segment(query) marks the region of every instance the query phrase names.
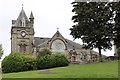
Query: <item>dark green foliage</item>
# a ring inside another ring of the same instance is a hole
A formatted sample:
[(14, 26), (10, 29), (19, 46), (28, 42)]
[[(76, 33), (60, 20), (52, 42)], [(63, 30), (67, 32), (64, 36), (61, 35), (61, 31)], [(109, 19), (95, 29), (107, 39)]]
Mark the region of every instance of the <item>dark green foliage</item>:
[(120, 58), (120, 46), (117, 50), (118, 55)]
[(83, 43), (85, 49), (86, 48), (90, 48), (88, 49), (98, 48), (100, 56), (100, 61), (102, 61), (101, 50), (111, 49), (112, 45), (111, 40), (112, 40), (113, 30), (112, 32), (113, 24), (109, 22), (112, 20), (113, 14), (110, 8), (111, 7), (111, 3), (99, 2), (101, 3), (97, 2), (93, 2), (89, 3), (83, 2), (81, 3), (73, 3), (74, 10), (73, 8), (72, 12), (76, 13), (75, 14), (72, 18), (73, 22), (76, 23), (76, 24), (71, 27), (73, 28), (70, 28), (71, 32), (70, 34), (76, 39), (77, 38), (81, 38), (84, 44)]
[(20, 53), (11, 53), (9, 56), (5, 57), (3, 61), (2, 62), (2, 72), (4, 73), (15, 72), (22, 71), (23, 66), (24, 64), (23, 59), (23, 55), (22, 57)]
[(120, 46), (120, 0), (119, 2), (113, 3), (112, 9), (115, 15), (116, 13), (116, 16), (114, 18), (115, 23), (113, 27), (113, 32), (114, 36), (113, 39), (114, 37), (114, 42), (117, 48), (119, 48)]
[(40, 69), (52, 68), (56, 67), (67, 66), (69, 65), (69, 62), (66, 57), (62, 54), (52, 54), (50, 55), (46, 55), (41, 57), (37, 57), (37, 68)]
[(25, 55), (24, 58), (24, 62), (23, 71), (34, 70), (38, 69), (36, 67), (36, 62), (37, 62), (35, 57), (29, 55)]
[(55, 64), (56, 62), (55, 67), (65, 66), (68, 66), (69, 64), (69, 62), (66, 56), (62, 54), (53, 54), (53, 57), (56, 57), (52, 60), (54, 61), (55, 59)]
[(52, 54), (52, 53), (49, 49), (45, 48), (44, 48), (40, 50), (38, 56), (38, 57), (48, 55)]
[(19, 72), (24, 71), (32, 70), (41, 69), (51, 68), (64, 66), (68, 66), (69, 64), (69, 62), (67, 58), (62, 54), (54, 54), (41, 56), (37, 56), (37, 60), (35, 57), (28, 55), (24, 55), (20, 53), (17, 52), (13, 53), (15, 52), (11, 53), (8, 57), (7, 55), (2, 62), (2, 69), (3, 73)]
[(79, 3), (75, 2), (72, 3), (74, 8), (72, 11), (73, 12), (76, 14), (72, 17), (73, 22), (76, 23), (76, 24), (71, 27), (73, 28), (70, 28), (71, 32), (71, 34), (75, 39), (77, 38), (81, 38), (84, 44), (84, 48), (88, 48), (92, 49), (94, 48), (98, 48), (100, 56), (101, 59), (101, 50), (111, 49), (112, 46), (111, 41), (114, 41), (114, 43), (118, 49), (120, 46), (120, 1), (118, 2), (113, 2), (109, 3), (103, 2), (92, 2), (88, 3), (84, 2)]
[(22, 53), (16, 53), (18, 52), (14, 53), (15, 52), (11, 53), (8, 57), (7, 55), (2, 62), (2, 69), (3, 73), (17, 72), (29, 70), (31, 70), (35, 69), (36, 65), (36, 61), (34, 57), (25, 55), (20, 54)]
[[(38, 58), (37, 56), (37, 69), (44, 69), (50, 67), (51, 67), (50, 62), (51, 58), (50, 60), (50, 55), (46, 55)], [(48, 65), (49, 65), (49, 66), (48, 67)]]

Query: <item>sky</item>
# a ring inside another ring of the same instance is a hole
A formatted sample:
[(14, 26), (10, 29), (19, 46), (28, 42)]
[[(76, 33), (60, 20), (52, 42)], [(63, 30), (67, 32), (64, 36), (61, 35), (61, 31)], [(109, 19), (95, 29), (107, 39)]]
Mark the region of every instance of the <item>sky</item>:
[[(70, 40), (74, 40), (72, 36), (70, 34), (70, 30), (69, 30), (72, 26), (74, 24), (72, 20), (71, 19), (74, 14), (72, 11), (73, 8), (71, 4), (74, 0), (0, 0), (0, 45), (1, 43), (4, 51), (4, 55), (3, 57), (7, 56), (11, 51), (11, 41), (10, 39), (11, 35), (10, 30), (11, 32), (11, 26), (12, 20), (16, 20), (22, 8), (22, 4), (23, 4), (23, 8), (28, 18), (29, 18), (31, 12), (32, 10), (35, 19), (34, 21), (35, 37), (49, 37), (51, 38), (56, 32), (58, 27), (61, 34), (66, 38)], [(109, 56), (113, 56), (114, 52), (114, 50), (110, 51), (109, 50), (106, 52), (102, 51), (102, 54)], [(79, 39), (78, 39), (74, 41), (81, 44), (82, 44), (82, 41)], [(97, 51), (96, 48), (95, 51)]]

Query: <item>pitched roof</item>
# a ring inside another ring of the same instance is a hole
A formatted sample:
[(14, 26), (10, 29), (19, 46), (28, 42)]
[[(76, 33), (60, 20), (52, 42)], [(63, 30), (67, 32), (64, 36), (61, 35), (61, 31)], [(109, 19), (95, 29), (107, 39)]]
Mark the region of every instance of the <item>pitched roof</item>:
[(73, 48), (78, 49), (82, 49), (82, 45), (80, 44), (67, 39), (66, 40), (68, 44), (68, 48), (71, 49)]
[[(39, 47), (47, 46), (48, 41), (52, 38), (37, 37), (34, 37), (34, 44), (36, 47), (41, 46)], [(73, 47), (77, 49), (81, 49), (82, 47), (83, 46), (79, 44), (70, 40), (66, 39), (68, 48), (70, 49), (74, 48)]]
[[(24, 18), (24, 20), (27, 24), (29, 21), (27, 16), (26, 15), (24, 9), (23, 11), (23, 7), (21, 11), (22, 12), (20, 12), (18, 17), (16, 21), (16, 26), (21, 27), (23, 26), (21, 26), (21, 22)], [(25, 24), (25, 26), (26, 26), (26, 25)]]
[[(48, 43), (51, 38), (39, 37), (34, 37), (34, 45), (37, 47), (47, 47), (48, 45)], [(64, 39), (67, 41), (67, 48), (70, 49), (74, 49), (72, 48), (78, 49), (82, 49), (82, 45), (78, 43), (72, 41), (68, 39)], [(92, 51), (91, 49), (92, 53), (99, 55), (98, 52), (97, 52), (93, 50)], [(104, 55), (103, 54), (103, 56), (104, 56)]]
[(39, 37), (34, 37), (34, 45), (37, 47), (41, 44), (49, 40), (51, 38)]
[(17, 20), (24, 18), (28, 20), (28, 19), (23, 8), (22, 8), (21, 12), (20, 12), (18, 17)]
[(60, 37), (65, 41), (63, 42), (67, 42), (65, 38), (63, 37), (59, 31), (58, 29), (57, 31), (50, 40), (51, 41), (53, 39), (57, 37), (59, 38)]

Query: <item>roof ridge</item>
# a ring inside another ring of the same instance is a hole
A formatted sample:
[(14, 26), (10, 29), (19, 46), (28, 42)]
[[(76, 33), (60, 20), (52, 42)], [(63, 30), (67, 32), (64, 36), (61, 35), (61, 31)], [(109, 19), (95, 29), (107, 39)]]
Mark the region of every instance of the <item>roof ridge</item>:
[(49, 37), (33, 37), (36, 38), (48, 38), (51, 39)]

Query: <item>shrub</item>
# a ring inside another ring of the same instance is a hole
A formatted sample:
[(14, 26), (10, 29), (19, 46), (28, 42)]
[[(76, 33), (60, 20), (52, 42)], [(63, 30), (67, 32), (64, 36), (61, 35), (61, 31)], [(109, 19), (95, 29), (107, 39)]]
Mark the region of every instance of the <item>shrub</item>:
[(23, 71), (34, 70), (36, 70), (36, 62), (37, 62), (35, 57), (29, 55), (25, 55), (23, 61), (24, 59)]
[(11, 53), (9, 56), (5, 57), (3, 61), (2, 62), (2, 69), (3, 73), (14, 72), (22, 71), (22, 68), (24, 64), (23, 60), (23, 56), (19, 53)]
[(15, 52), (17, 53), (14, 52), (12, 53), (8, 56), (3, 59), (2, 64), (2, 69), (3, 73), (17, 72), (29, 70), (31, 70), (35, 69), (36, 65), (36, 59), (35, 58), (31, 56), (23, 55), (21, 53)]
[(44, 56), (43, 56), (39, 58), (37, 58), (37, 68), (40, 69), (45, 69), (50, 67), (51, 66), (50, 63), (50, 59), (51, 61), (50, 57), (51, 59), (50, 55), (46, 55)]
[(52, 54), (50, 50), (46, 48), (44, 48), (40, 50), (38, 56), (39, 57)]
[(66, 66), (68, 66), (69, 62), (67, 58), (64, 54), (53, 54), (54, 57), (55, 55), (55, 60), (54, 58), (56, 65), (55, 63), (55, 67)]
[(62, 54), (53, 54), (51, 55), (46, 55), (41, 57), (37, 57), (37, 68), (40, 69), (52, 68), (56, 67), (67, 66), (69, 65), (69, 62), (67, 58)]

